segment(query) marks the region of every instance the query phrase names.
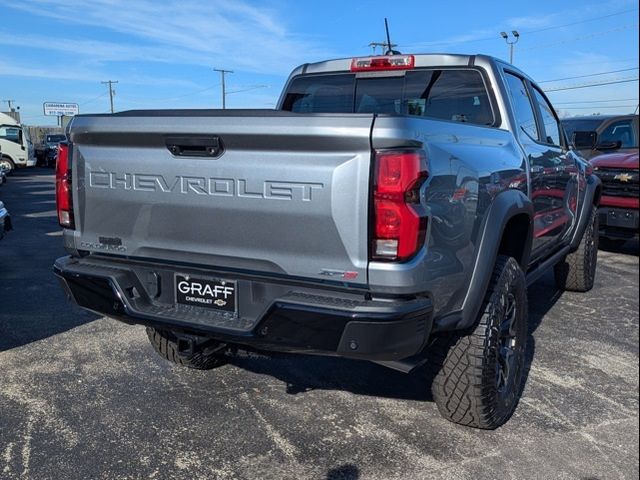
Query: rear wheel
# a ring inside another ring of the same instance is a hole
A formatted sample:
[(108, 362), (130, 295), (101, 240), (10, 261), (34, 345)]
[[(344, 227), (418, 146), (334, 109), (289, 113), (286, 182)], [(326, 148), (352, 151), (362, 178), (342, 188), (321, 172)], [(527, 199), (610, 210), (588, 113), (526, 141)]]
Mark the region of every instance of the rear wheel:
[(197, 340), (187, 337), (179, 337), (169, 330), (157, 329), (151, 327), (147, 327), (146, 331), (151, 344), (156, 352), (163, 358), (178, 365), (195, 369), (206, 370), (222, 366), (227, 362), (224, 353), (226, 346), (222, 343), (211, 340)]
[(9, 157), (3, 156), (1, 157), (0, 158), (0, 169), (3, 169), (8, 176), (15, 168), (15, 166), (13, 162)]
[(580, 244), (577, 250), (569, 254), (554, 267), (554, 271), (556, 283), (559, 289), (568, 291), (585, 292), (590, 291), (593, 287), (595, 279), (599, 241), (599, 221), (597, 209), (593, 207), (588, 225), (584, 233)]
[(462, 425), (485, 429), (495, 429), (507, 421), (517, 406), (523, 373), (527, 333), (527, 301), (525, 277), (517, 261), (513, 257), (499, 256), (495, 266), (490, 285), (487, 291), (480, 318), (473, 330), (465, 335), (451, 334), (437, 339), (431, 347), (432, 365), (438, 370), (432, 382), (432, 393), (440, 413), (449, 420)]

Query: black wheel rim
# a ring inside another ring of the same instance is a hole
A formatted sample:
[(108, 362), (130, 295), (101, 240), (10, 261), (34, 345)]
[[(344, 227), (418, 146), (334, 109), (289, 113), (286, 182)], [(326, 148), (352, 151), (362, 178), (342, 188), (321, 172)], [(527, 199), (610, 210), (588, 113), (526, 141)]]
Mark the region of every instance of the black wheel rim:
[(503, 316), (498, 328), (498, 334), (496, 372), (496, 383), (498, 391), (503, 394), (510, 391), (516, 375), (516, 370), (518, 367), (518, 357), (520, 349), (519, 340), (517, 337), (517, 302), (515, 296), (510, 293), (507, 296)]
[(585, 270), (588, 276), (588, 282), (592, 284), (595, 273), (598, 245), (598, 226), (597, 219), (594, 215), (594, 221), (592, 225), (590, 231), (588, 231), (585, 240), (585, 256), (586, 268)]

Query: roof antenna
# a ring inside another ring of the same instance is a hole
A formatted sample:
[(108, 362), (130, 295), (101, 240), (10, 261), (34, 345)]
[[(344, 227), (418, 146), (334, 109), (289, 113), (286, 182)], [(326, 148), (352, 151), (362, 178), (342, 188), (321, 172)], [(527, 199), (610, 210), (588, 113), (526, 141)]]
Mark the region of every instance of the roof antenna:
[(393, 44), (391, 43), (387, 18), (385, 16), (385, 26), (387, 41), (387, 46), (388, 48), (385, 54), (386, 55), (398, 55), (402, 53), (393, 49), (394, 46), (397, 46), (397, 44)]

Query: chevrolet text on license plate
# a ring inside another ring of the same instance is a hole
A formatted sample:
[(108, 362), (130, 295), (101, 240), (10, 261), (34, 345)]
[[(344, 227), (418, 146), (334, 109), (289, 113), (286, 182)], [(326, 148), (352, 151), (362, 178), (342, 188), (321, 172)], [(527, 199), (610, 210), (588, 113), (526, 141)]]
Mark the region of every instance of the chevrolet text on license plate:
[(176, 302), (185, 305), (204, 307), (231, 312), (236, 312), (236, 286), (235, 282), (216, 279), (206, 279), (177, 274), (175, 284), (176, 298)]

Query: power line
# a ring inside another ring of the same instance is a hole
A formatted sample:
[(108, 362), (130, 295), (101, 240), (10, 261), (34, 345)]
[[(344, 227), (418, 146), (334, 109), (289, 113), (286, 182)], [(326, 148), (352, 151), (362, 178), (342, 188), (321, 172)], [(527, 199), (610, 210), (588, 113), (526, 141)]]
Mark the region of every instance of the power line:
[[(599, 61), (577, 62), (563, 62), (563, 65), (567, 66), (582, 65), (586, 65), (601, 64), (605, 61), (603, 60), (597, 60)], [(638, 59), (636, 58), (631, 58), (633, 59), (619, 60), (611, 60), (607, 59), (605, 63), (612, 63), (610, 64), (619, 63), (638, 63)]]
[(584, 75), (570, 77), (566, 77), (557, 79), (549, 80), (545, 80), (537, 82), (538, 84), (543, 83), (547, 83), (566, 80), (576, 79), (589, 77), (617, 73), (635, 70), (638, 70), (638, 67), (616, 70), (605, 72), (596, 73)]
[(630, 13), (639, 10), (636, 8), (628, 10), (606, 15), (583, 20), (565, 24), (557, 26), (547, 27), (539, 29), (526, 31), (524, 32), (529, 34), (533, 33), (537, 33), (550, 30), (562, 28), (575, 25), (603, 19), (628, 13)]
[(637, 99), (627, 98), (625, 99), (621, 99), (599, 100), (578, 101), (558, 102), (554, 102), (553, 101), (554, 105), (569, 104), (577, 104), (598, 103), (605, 103), (623, 101), (637, 101)]
[(568, 90), (586, 88), (607, 85), (617, 84), (637, 81), (640, 79), (636, 78), (620, 79), (615, 81), (595, 83), (590, 84), (578, 85), (566, 87), (557, 88), (545, 90), (546, 93), (551, 92)]
[(81, 103), (78, 105), (84, 106), (97, 100), (107, 95), (107, 93), (103, 93), (91, 99)]
[(563, 110), (584, 110), (605, 109), (612, 109), (627, 108), (631, 108), (635, 106), (631, 104), (632, 105), (624, 105), (608, 106), (604, 106), (582, 107), (564, 107)]
[[(631, 9), (597, 17), (593, 17), (579, 21), (532, 30), (523, 30), (522, 33), (527, 34), (533, 34), (545, 31), (559, 29), (579, 24), (603, 19), (621, 15), (639, 10), (636, 8)], [(494, 41), (496, 37), (492, 36), (483, 38), (466, 40), (434, 42), (426, 42), (410, 45), (412, 44), (407, 44), (399, 45), (404, 48), (412, 46), (417, 47), (423, 46), (427, 47), (443, 45), (452, 45), (490, 41)]]
[(267, 88), (270, 86), (266, 85), (256, 85), (238, 90), (225, 92), (227, 95), (232, 94), (244, 92), (262, 88)]
[(154, 102), (175, 100), (194, 95), (217, 88), (221, 84), (215, 84), (215, 85), (176, 96), (169, 97), (165, 97), (147, 98), (144, 100), (132, 100), (127, 98), (126, 101), (131, 103), (135, 103), (142, 104), (149, 102)]
[(521, 50), (526, 51), (547, 48), (577, 41), (589, 39), (599, 36), (604, 35), (615, 32), (625, 30), (632, 28), (638, 28), (638, 24), (629, 24), (614, 29), (603, 31), (593, 33), (588, 35), (576, 37), (553, 43), (535, 46), (523, 49)]

